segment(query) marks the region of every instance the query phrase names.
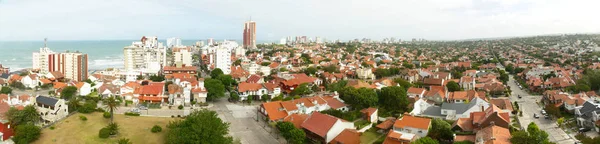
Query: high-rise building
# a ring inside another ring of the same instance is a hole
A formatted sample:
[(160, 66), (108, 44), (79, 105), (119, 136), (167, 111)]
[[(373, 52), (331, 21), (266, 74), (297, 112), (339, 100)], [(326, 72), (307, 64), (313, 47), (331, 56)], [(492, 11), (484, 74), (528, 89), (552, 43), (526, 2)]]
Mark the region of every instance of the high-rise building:
[(182, 46), (181, 39), (179, 38), (172, 37), (174, 38), (168, 38), (166, 42), (167, 43), (167, 47), (172, 48), (170, 47)]
[(246, 48), (256, 48), (256, 22), (252, 21), (248, 21), (244, 23), (243, 40), (243, 47)]
[(145, 73), (157, 74), (163, 66), (167, 66), (166, 53), (166, 48), (163, 43), (159, 42), (157, 37), (148, 37), (143, 36), (140, 42), (133, 42), (132, 45), (124, 47), (124, 66), (127, 71), (142, 71)]
[(192, 66), (192, 55), (191, 48), (189, 47), (174, 47), (172, 50), (174, 57), (174, 63), (177, 64), (182, 64), (186, 66)]
[(87, 54), (85, 54), (78, 52), (72, 52), (58, 53), (52, 52), (49, 48), (45, 46), (44, 48), (40, 48), (40, 52), (34, 52), (32, 61), (34, 69), (38, 69), (41, 74), (46, 74), (50, 72), (60, 72), (68, 79), (79, 81), (83, 81), (87, 79), (88, 75), (88, 58)]
[(278, 43), (283, 45), (286, 44), (286, 40), (287, 39), (283, 38), (279, 40), (281, 41)]

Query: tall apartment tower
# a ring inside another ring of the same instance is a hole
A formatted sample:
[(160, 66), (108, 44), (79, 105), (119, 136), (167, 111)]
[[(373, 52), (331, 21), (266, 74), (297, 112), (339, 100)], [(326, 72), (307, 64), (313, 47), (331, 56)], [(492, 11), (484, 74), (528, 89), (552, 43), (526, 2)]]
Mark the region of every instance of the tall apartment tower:
[(256, 48), (256, 22), (252, 21), (248, 21), (244, 23), (243, 40), (243, 47), (246, 48)]
[(34, 70), (35, 69), (39, 69), (40, 73), (45, 74), (52, 72), (60, 72), (68, 79), (79, 81), (83, 81), (87, 79), (88, 75), (88, 55), (78, 52), (74, 52), (56, 53), (50, 50), (45, 44), (42, 49), (41, 47), (39, 52), (34, 52), (32, 60)]

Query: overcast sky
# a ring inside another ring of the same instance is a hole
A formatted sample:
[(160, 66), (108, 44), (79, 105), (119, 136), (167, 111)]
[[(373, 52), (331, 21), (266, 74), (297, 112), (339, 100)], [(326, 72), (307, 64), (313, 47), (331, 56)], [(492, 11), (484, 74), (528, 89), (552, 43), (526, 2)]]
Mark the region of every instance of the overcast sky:
[(600, 33), (600, 0), (180, 0), (43, 0), (0, 0), (0, 40), (40, 40), (46, 37), (54, 40), (139, 39), (142, 35), (157, 36), (161, 39), (176, 37), (193, 40), (210, 38), (221, 39), (241, 39), (244, 21), (251, 19), (257, 22), (257, 40), (277, 40), (286, 36), (304, 35), (309, 37), (320, 36), (330, 40), (337, 39), (371, 38), (377, 40), (389, 37), (405, 39), (422, 38), (433, 40), (448, 40), (567, 33)]

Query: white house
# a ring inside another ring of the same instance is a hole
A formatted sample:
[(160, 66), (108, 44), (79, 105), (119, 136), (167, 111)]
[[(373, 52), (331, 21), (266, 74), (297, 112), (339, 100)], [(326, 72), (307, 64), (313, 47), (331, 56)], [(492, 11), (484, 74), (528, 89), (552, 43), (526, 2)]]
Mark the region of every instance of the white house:
[(41, 82), (40, 81), (36, 74), (30, 74), (30, 75), (23, 77), (22, 76), (21, 82), (25, 87), (30, 88), (35, 88), (35, 87), (40, 85)]
[(441, 115), (445, 115), (447, 120), (455, 120), (459, 118), (467, 118), (469, 117), (471, 112), (482, 111), (488, 108), (489, 107), (489, 103), (482, 99), (478, 97), (475, 97), (471, 102), (467, 103), (443, 103), (441, 107)]
[(318, 112), (315, 112), (306, 119), (300, 126), (307, 131), (307, 137), (314, 140), (318, 141), (322, 143), (329, 143), (343, 131), (346, 129), (355, 129), (354, 123), (350, 122), (343, 121), (335, 117), (326, 114), (322, 114)]
[(91, 93), (92, 89), (91, 85), (89, 83), (83, 82), (78, 82), (76, 85), (77, 89), (78, 87), (79, 95), (82, 96), (86, 96)]
[(41, 117), (41, 123), (44, 125), (54, 122), (55, 122), (67, 116), (68, 114), (68, 107), (65, 102), (65, 101), (61, 99), (57, 99), (45, 96), (37, 96), (35, 99), (36, 108), (39, 113), (40, 113)]
[(419, 138), (427, 136), (429, 128), (431, 127), (431, 119), (428, 118), (416, 117), (409, 115), (404, 115), (395, 122), (393, 126), (393, 130), (390, 130), (384, 143), (394, 143), (390, 141), (404, 142), (409, 143), (414, 141)]
[(268, 90), (261, 84), (255, 83), (249, 83), (243, 82), (238, 84), (238, 93), (239, 91), (240, 100), (245, 100), (249, 97), (247, 96), (254, 95), (261, 96), (265, 94), (268, 94)]

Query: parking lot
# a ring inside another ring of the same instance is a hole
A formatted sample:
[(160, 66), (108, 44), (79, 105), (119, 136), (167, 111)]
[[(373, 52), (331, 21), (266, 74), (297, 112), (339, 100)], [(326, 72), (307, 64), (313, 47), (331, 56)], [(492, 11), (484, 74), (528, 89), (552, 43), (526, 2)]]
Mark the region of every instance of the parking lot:
[(258, 114), (256, 110), (258, 103), (252, 104), (252, 105), (237, 103), (239, 104), (230, 103), (224, 98), (221, 99), (211, 103), (215, 104), (209, 109), (217, 112), (219, 117), (226, 122), (230, 122), (230, 134), (235, 138), (239, 138), (242, 144), (270, 144), (283, 143), (286, 141), (273, 131), (263, 120), (257, 121), (256, 117)]

